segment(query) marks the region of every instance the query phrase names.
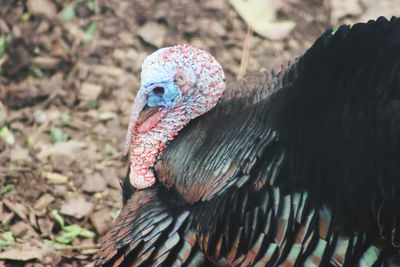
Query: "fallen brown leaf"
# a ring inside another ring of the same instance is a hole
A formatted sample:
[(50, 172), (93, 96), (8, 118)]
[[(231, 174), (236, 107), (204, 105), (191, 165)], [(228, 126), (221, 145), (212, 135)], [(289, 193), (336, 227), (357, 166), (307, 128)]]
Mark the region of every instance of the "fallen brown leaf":
[(68, 182), (68, 177), (64, 175), (58, 173), (50, 172), (43, 172), (43, 177), (44, 177), (51, 183), (60, 184), (64, 184)]
[(105, 234), (111, 226), (112, 222), (110, 215), (110, 210), (106, 209), (104, 209), (93, 213), (90, 217), (90, 219), (96, 230), (101, 236)]
[(82, 218), (90, 212), (93, 206), (93, 203), (86, 201), (84, 197), (80, 195), (77, 199), (73, 199), (69, 200), (64, 204), (62, 205), (60, 209), (60, 213), (64, 215), (67, 215), (80, 219)]
[(0, 252), (0, 259), (6, 260), (25, 261), (33, 260), (35, 259), (40, 260), (43, 256), (45, 251), (41, 248), (37, 247), (19, 246), (15, 247), (12, 247), (2, 252)]
[(57, 15), (57, 8), (54, 2), (50, 0), (28, 0), (27, 3), (27, 7), (29, 11), (32, 15), (44, 15), (48, 17), (49, 18), (55, 18)]
[(92, 193), (97, 192), (101, 192), (105, 190), (107, 184), (106, 180), (102, 177), (100, 173), (96, 172), (92, 175), (87, 175), (82, 186), (82, 190), (86, 192)]
[(80, 88), (80, 96), (79, 94), (80, 99), (89, 101), (90, 100), (97, 100), (102, 90), (102, 86), (100, 85), (87, 82), (83, 82)]
[(17, 202), (12, 202), (7, 199), (4, 199), (3, 202), (6, 207), (16, 214), (21, 218), (24, 220), (27, 220), (28, 210), (25, 206)]
[(150, 21), (145, 24), (139, 29), (138, 34), (143, 40), (150, 44), (156, 46), (154, 47), (160, 48), (164, 42), (164, 41), (167, 31), (166, 27), (153, 21)]
[(45, 193), (36, 201), (33, 207), (37, 210), (41, 210), (47, 208), (50, 204), (51, 203), (55, 200), (54, 196), (48, 193)]

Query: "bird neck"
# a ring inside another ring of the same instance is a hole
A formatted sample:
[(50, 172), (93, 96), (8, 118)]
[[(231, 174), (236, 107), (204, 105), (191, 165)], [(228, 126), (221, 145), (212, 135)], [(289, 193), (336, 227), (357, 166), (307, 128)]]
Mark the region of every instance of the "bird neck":
[(140, 132), (136, 134), (131, 146), (130, 167), (130, 174), (129, 176), (131, 184), (138, 189), (143, 189), (152, 185), (156, 182), (153, 167), (159, 154), (163, 151), (168, 141), (171, 141), (188, 122), (187, 110), (181, 105), (173, 109), (153, 128), (145, 132)]

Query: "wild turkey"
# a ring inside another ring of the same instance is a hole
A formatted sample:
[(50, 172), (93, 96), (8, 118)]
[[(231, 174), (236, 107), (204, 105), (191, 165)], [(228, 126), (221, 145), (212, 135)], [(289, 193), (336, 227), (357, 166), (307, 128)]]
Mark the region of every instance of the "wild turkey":
[(161, 49), (145, 59), (142, 70), (142, 84), (133, 108), (125, 152), (131, 151), (131, 163), (123, 188), (124, 207), (103, 242), (95, 260), (95, 266), (271, 266), (375, 266), (399, 264), (400, 224), (400, 19), (394, 17), (389, 21), (382, 17), (377, 20), (351, 26), (342, 26), (333, 34), (332, 30), (326, 31), (301, 58), (278, 73), (266, 72), (251, 75), (233, 85), (228, 86), (218, 102), (224, 88), (224, 76), (221, 68), (214, 58), (208, 53), (186, 45)]

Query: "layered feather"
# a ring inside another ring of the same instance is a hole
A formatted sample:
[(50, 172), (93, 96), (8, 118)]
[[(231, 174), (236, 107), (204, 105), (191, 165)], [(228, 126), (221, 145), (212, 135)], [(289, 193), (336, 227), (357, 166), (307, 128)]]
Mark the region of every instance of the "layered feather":
[(307, 52), (294, 64), (278, 73), (266, 72), (250, 76), (229, 87), (217, 107), (189, 123), (158, 157), (155, 170), (158, 183), (149, 189), (137, 191), (126, 181), (124, 188), (125, 206), (105, 239), (96, 260), (96, 266), (198, 266), (202, 264), (227, 266), (318, 266), (393, 265), (398, 264), (400, 196), (400, 19), (380, 19), (366, 23), (340, 27), (334, 35), (331, 30), (323, 34)]

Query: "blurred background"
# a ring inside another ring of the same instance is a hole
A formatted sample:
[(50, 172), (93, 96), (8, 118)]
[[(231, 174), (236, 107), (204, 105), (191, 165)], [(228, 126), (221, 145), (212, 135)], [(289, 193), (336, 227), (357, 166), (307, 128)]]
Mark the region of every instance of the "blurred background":
[(249, 73), (274, 68), (279, 69), (281, 65), (302, 55), (327, 28), (367, 21), (382, 16), (400, 15), (400, 0), (216, 0), (200, 1), (178, 0), (165, 1), (147, 0), (25, 0), (0, 0), (0, 266), (89, 266), (99, 240), (106, 232), (122, 205), (119, 181), (126, 173), (127, 163), (121, 156), (131, 106), (140, 84), (140, 66), (146, 56), (161, 47), (185, 43), (210, 51), (224, 67), (228, 83)]

